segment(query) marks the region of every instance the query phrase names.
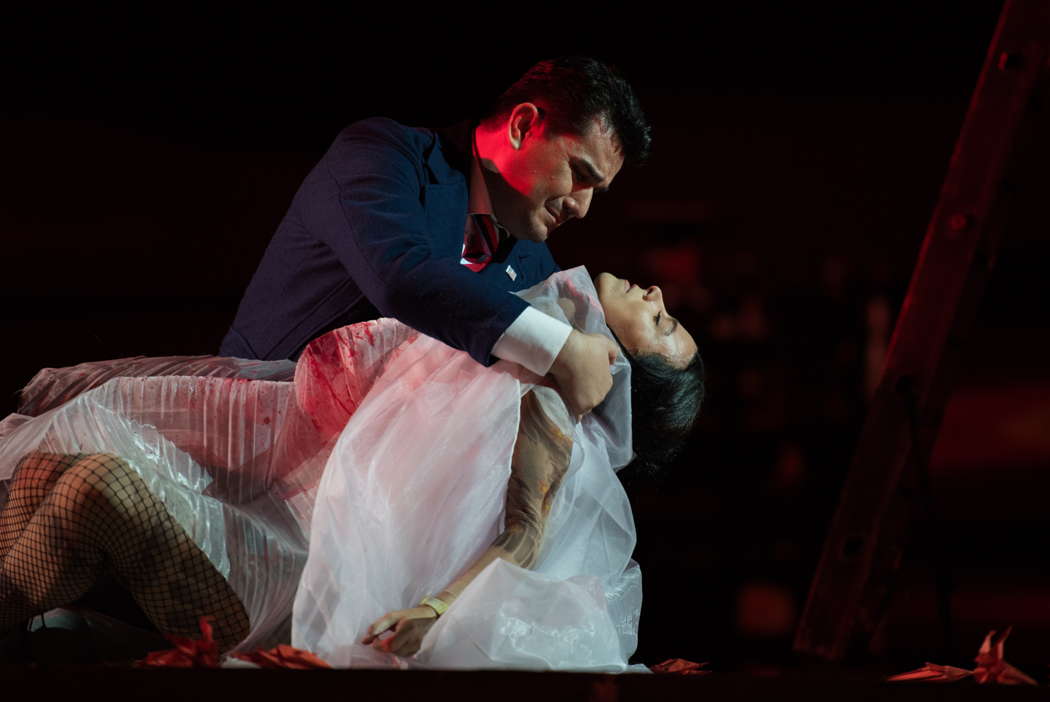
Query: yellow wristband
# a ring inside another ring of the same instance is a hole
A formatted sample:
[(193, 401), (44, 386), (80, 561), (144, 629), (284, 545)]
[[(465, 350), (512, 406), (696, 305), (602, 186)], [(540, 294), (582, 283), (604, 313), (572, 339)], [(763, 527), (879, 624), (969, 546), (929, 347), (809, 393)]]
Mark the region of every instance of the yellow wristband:
[(447, 611), (449, 605), (436, 597), (428, 596), (422, 599), (419, 604), (421, 606), (427, 606), (434, 610), (439, 617)]

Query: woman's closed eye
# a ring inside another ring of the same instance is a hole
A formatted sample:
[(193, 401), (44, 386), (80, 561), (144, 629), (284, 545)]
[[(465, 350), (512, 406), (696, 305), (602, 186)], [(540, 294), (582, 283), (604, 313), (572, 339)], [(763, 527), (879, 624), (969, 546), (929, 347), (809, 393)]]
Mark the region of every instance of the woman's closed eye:
[[(664, 314), (661, 310), (654, 318), (658, 332), (659, 332), (664, 336), (670, 336), (675, 333), (679, 325), (677, 319)], [(671, 320), (670, 324), (665, 328), (661, 329), (661, 323), (669, 319)]]

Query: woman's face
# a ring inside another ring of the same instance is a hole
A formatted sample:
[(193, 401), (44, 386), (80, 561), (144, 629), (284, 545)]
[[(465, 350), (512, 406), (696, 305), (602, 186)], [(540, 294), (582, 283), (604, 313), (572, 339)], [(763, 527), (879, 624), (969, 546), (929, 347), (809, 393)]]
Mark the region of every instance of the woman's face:
[(625, 348), (633, 357), (642, 354), (656, 354), (665, 357), (672, 366), (684, 367), (697, 352), (696, 342), (686, 329), (664, 309), (662, 294), (659, 287), (642, 288), (608, 273), (600, 273), (594, 281), (607, 323)]

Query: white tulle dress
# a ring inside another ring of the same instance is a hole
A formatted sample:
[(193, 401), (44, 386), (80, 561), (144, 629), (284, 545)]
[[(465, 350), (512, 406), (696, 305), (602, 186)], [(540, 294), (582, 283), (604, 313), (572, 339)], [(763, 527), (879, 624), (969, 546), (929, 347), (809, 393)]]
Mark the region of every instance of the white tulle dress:
[[(566, 423), (556, 395), (545, 388), (534, 389), (574, 441), (571, 463), (551, 510), (540, 558), (529, 571), (498, 560), (479, 575), (429, 631), (417, 656), (405, 660), (358, 644), (367, 625), (386, 612), (415, 605), (423, 595), (438, 593), (476, 559), (500, 532), (521, 395), (533, 388), (530, 378), (512, 363), (483, 368), (464, 354), (390, 319), (339, 329), (313, 342), (293, 369), (288, 362), (263, 363), (224, 359), (135, 359), (43, 372), (24, 390), (20, 412), (0, 423), (0, 478), (9, 477), (22, 456), (31, 451), (113, 453), (126, 459), (230, 583), (247, 608), (252, 630), (237, 650), (259, 648), (286, 637), (291, 618), (293, 645), (310, 650), (337, 666), (549, 669), (624, 671), (635, 648), (641, 601), (641, 574), (631, 557), (636, 537), (629, 502), (614, 472), (630, 459), (629, 367), (622, 357), (614, 367), (614, 387), (604, 405), (575, 426)], [(581, 268), (561, 273), (522, 294), (535, 306), (584, 330), (608, 333), (588, 274)]]

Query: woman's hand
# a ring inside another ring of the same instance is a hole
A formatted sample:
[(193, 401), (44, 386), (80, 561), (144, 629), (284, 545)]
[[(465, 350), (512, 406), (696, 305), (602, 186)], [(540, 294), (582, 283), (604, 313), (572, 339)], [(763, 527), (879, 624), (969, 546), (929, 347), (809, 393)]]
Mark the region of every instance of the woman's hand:
[[(428, 606), (418, 606), (413, 608), (391, 612), (376, 620), (368, 629), (368, 634), (360, 643), (367, 645), (371, 645), (378, 650), (402, 656), (410, 656), (418, 652), (423, 639), (438, 617), (436, 611)], [(391, 630), (393, 634), (380, 639), (380, 634)]]

